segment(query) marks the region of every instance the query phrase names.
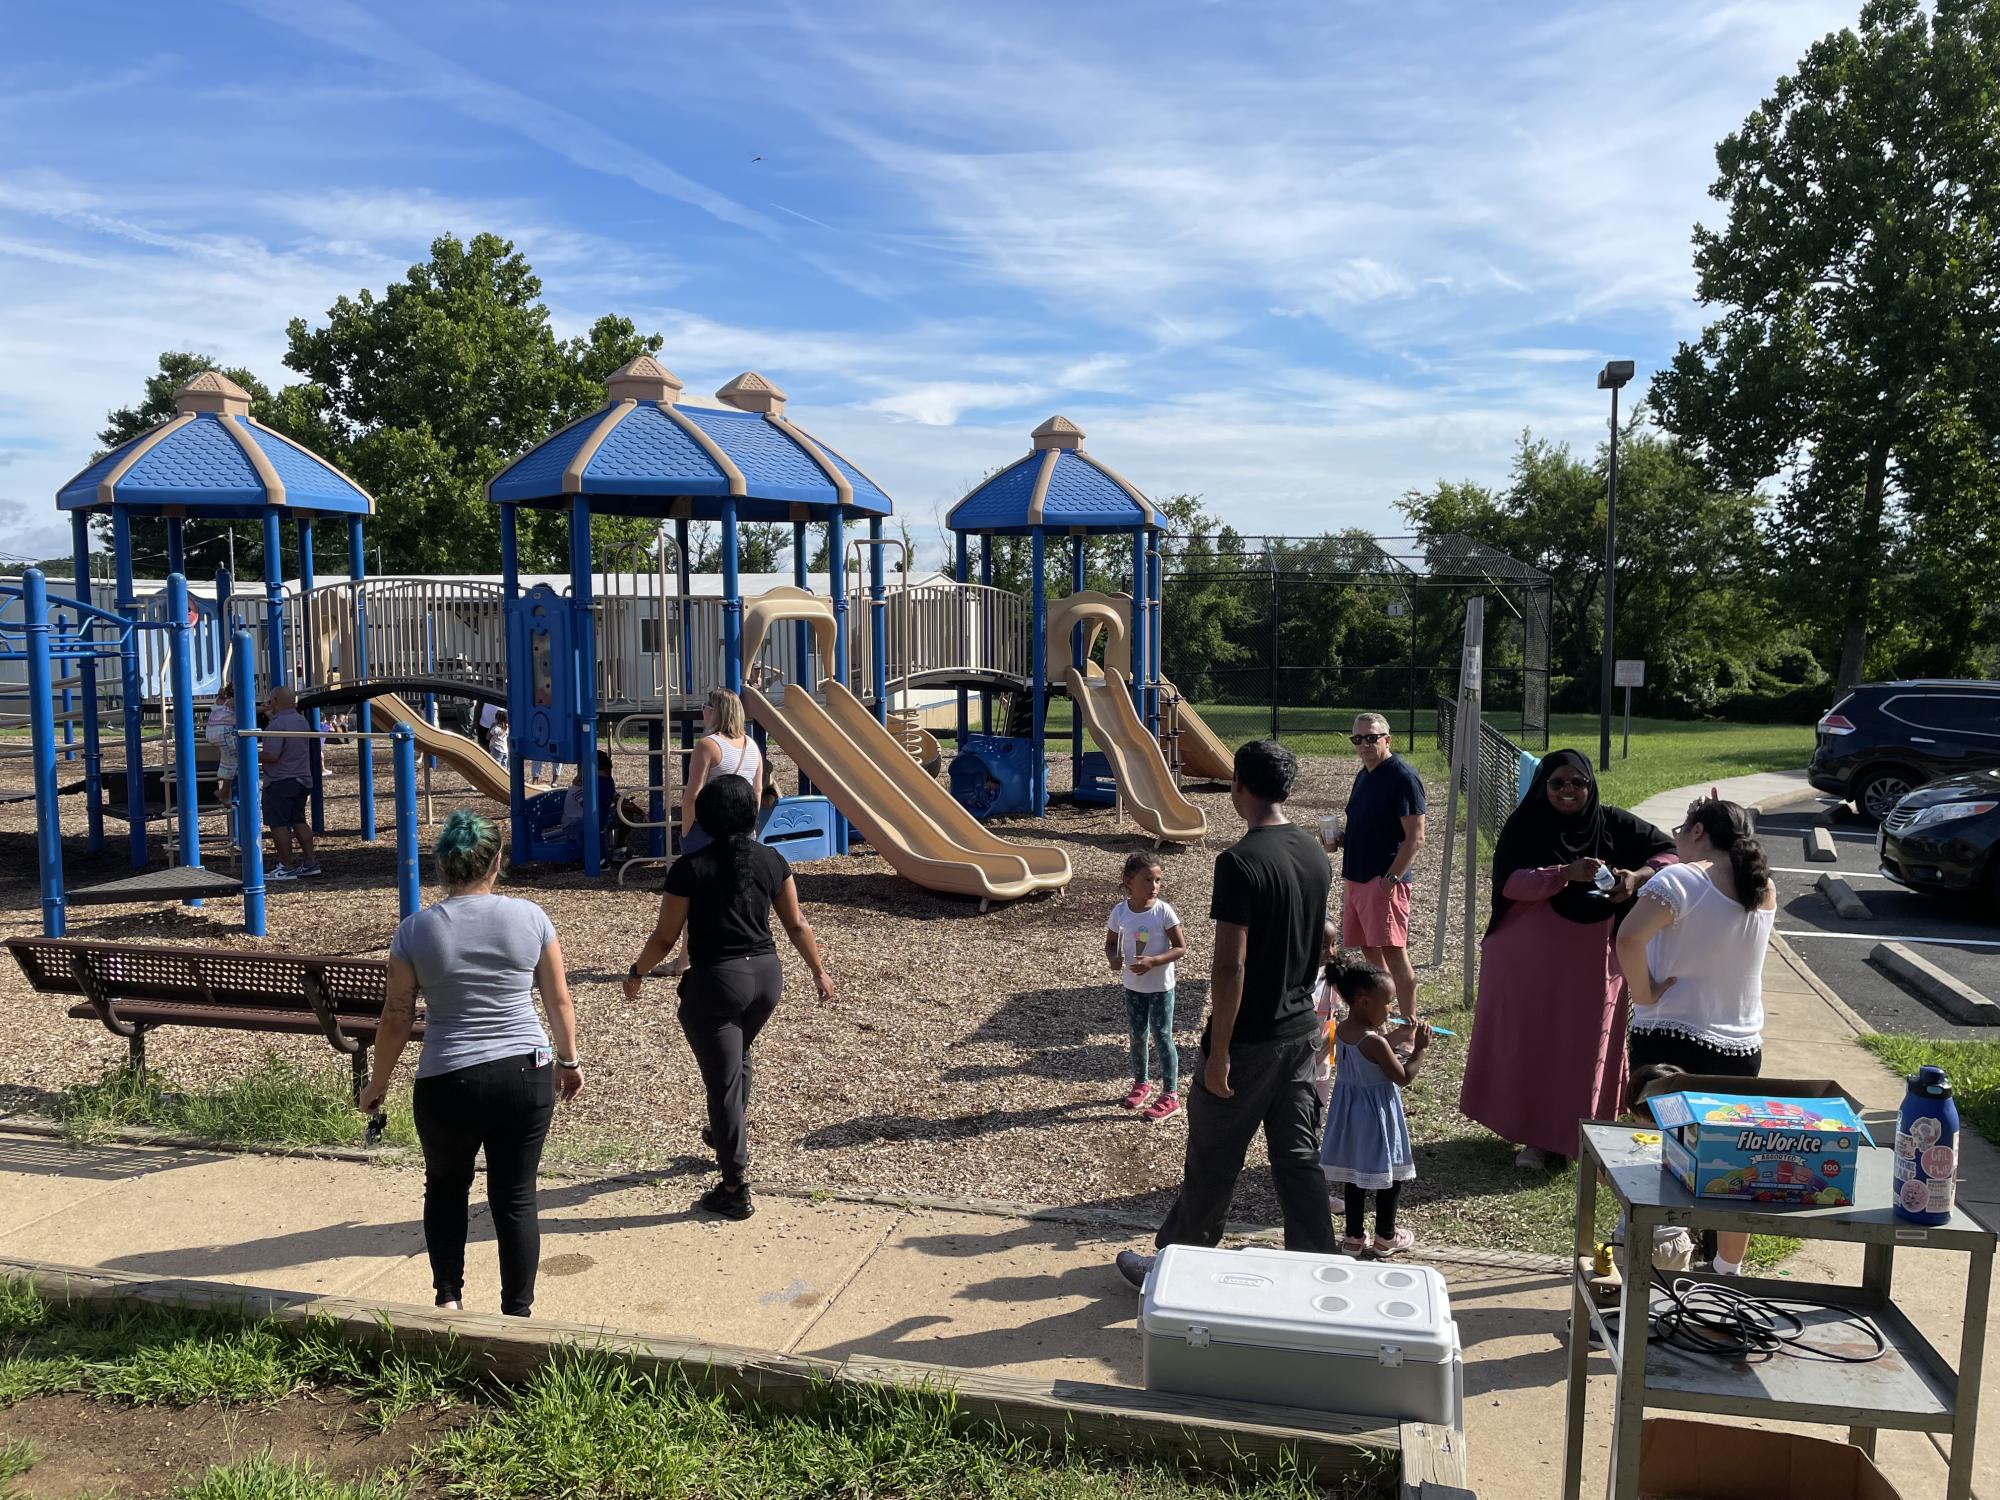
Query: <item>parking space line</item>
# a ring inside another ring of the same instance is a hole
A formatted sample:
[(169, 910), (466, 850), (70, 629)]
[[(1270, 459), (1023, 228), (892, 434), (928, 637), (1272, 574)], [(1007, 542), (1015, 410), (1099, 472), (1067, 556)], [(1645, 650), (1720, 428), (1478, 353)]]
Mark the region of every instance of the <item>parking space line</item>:
[(2000, 940), (1960, 938), (1947, 938), (1903, 935), (1887, 936), (1871, 933), (1830, 932), (1814, 929), (1801, 930), (1777, 930), (1777, 935), (1787, 938), (1822, 938), (1855, 940), (1875, 942), (1893, 942), (1948, 946), (2000, 949)]

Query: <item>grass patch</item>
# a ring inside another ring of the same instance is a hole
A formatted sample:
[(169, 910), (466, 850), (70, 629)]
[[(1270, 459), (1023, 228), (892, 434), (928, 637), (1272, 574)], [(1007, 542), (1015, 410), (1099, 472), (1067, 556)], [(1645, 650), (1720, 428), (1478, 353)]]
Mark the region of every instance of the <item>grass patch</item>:
[(0, 1500), (9, 1500), (18, 1492), (10, 1482), (29, 1471), (39, 1460), (40, 1455), (31, 1442), (10, 1438), (0, 1438)]
[(1860, 1037), (1861, 1044), (1897, 1074), (1907, 1075), (1927, 1064), (1943, 1067), (1952, 1084), (1954, 1099), (1963, 1123), (1976, 1130), (1990, 1142), (2000, 1145), (2000, 1040), (1942, 1041), (1913, 1036), (1873, 1034)]
[[(650, 1373), (598, 1351), (566, 1353), (519, 1387), (476, 1382), (461, 1359), (379, 1352), (346, 1344), (328, 1324), (290, 1333), (272, 1323), (162, 1308), (49, 1303), (22, 1280), (0, 1281), (0, 1408), (36, 1393), (78, 1393), (97, 1400), (181, 1405), (267, 1403), (321, 1391), (340, 1391), (391, 1407), (471, 1405), (466, 1424), (410, 1453), (408, 1462), (343, 1483), (293, 1456), (266, 1452), (210, 1468), (172, 1489), (174, 1500), (396, 1500), (416, 1491), (502, 1500), (563, 1496), (895, 1496), (900, 1500), (976, 1496), (1007, 1500), (1298, 1500), (1328, 1494), (1284, 1458), (1251, 1477), (1230, 1477), (1170, 1463), (1124, 1460), (1072, 1445), (1016, 1436), (966, 1418), (947, 1393), (828, 1388), (806, 1410), (779, 1412), (702, 1394), (677, 1372)], [(1394, 1454), (1362, 1452), (1362, 1467), (1336, 1494), (1346, 1500), (1385, 1500), (1396, 1492)], [(0, 1497), (11, 1461), (22, 1473), (34, 1456), (18, 1445), (0, 1449)]]
[[(122, 1065), (91, 1082), (70, 1088), (59, 1107), (59, 1116), (72, 1139), (99, 1139), (122, 1127), (141, 1126), (226, 1144), (272, 1144), (304, 1147), (359, 1145), (364, 1137), (366, 1120), (354, 1109), (350, 1068), (343, 1062), (313, 1069), (268, 1053), (260, 1063), (242, 1077), (192, 1089), (177, 1089), (159, 1072)], [(416, 1142), (406, 1089), (392, 1091), (386, 1143), (408, 1146)]]

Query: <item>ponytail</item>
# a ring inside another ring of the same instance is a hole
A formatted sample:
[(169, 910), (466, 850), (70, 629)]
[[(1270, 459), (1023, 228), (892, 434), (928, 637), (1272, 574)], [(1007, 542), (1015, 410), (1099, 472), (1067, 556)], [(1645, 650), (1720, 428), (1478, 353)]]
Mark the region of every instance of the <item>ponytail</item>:
[(1332, 984), (1343, 1000), (1351, 1004), (1358, 995), (1372, 992), (1391, 983), (1388, 973), (1359, 954), (1352, 954), (1342, 951), (1327, 962), (1323, 971), (1325, 980)]
[(1760, 842), (1750, 834), (1749, 816), (1740, 805), (1720, 800), (1699, 802), (1690, 812), (1688, 822), (1702, 829), (1716, 852), (1727, 858), (1734, 876), (1737, 898), (1747, 911), (1755, 912), (1761, 909), (1765, 895), (1771, 884), (1771, 870)]
[(751, 856), (757, 843), (756, 830), (758, 794), (749, 781), (734, 775), (721, 775), (707, 783), (697, 795), (695, 809), (697, 823), (722, 850), (723, 884), (732, 895), (741, 895), (751, 886), (755, 869)]

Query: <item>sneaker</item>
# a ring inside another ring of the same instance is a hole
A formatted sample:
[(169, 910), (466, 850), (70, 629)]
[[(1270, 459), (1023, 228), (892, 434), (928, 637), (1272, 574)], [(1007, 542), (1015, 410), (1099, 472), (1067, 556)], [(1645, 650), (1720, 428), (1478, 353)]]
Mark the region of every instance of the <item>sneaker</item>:
[(1343, 1236), (1339, 1242), (1339, 1250), (1341, 1254), (1353, 1257), (1359, 1257), (1367, 1249), (1367, 1243), (1364, 1238)]
[(1151, 1092), (1151, 1085), (1146, 1082), (1135, 1082), (1133, 1086), (1120, 1100), (1121, 1107), (1130, 1110), (1137, 1110), (1144, 1104)]
[(1181, 1103), (1173, 1092), (1163, 1093), (1148, 1107), (1142, 1112), (1142, 1118), (1150, 1122), (1164, 1119), (1181, 1110)]
[(1156, 1256), (1128, 1250), (1117, 1253), (1114, 1264), (1118, 1274), (1136, 1290), (1142, 1290), (1156, 1260)]
[(1406, 1228), (1398, 1228), (1388, 1240), (1378, 1236), (1371, 1241), (1371, 1247), (1375, 1255), (1382, 1257), (1392, 1256), (1409, 1249), (1414, 1243), (1414, 1235)]
[(291, 881), (299, 878), (298, 872), (289, 865), (279, 864), (267, 872), (267, 880), (276, 881)]
[(317, 861), (312, 861), (295, 867), (293, 872), (296, 877), (301, 878), (320, 876), (323, 872)]
[(746, 1184), (730, 1185), (726, 1183), (719, 1183), (697, 1199), (697, 1206), (706, 1211), (731, 1220), (740, 1221), (749, 1219), (756, 1210)]

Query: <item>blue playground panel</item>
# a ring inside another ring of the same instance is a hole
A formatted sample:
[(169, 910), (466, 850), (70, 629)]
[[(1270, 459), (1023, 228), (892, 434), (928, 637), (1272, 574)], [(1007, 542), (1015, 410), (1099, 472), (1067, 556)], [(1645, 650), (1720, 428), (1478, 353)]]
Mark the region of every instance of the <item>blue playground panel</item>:
[(1031, 812), (1033, 804), (1033, 770), (1036, 753), (1030, 739), (984, 735), (967, 735), (950, 765), (949, 783), (952, 796), (975, 817), (982, 820), (997, 816)]
[(782, 797), (773, 808), (760, 833), (762, 842), (780, 853), (793, 865), (829, 858), (834, 854), (834, 829), (835, 811), (829, 799), (822, 795)]
[(1090, 751), (1082, 756), (1076, 785), (1073, 791), (1073, 799), (1080, 804), (1104, 806), (1114, 805), (1117, 793), (1116, 781), (1107, 757), (1102, 751)]

